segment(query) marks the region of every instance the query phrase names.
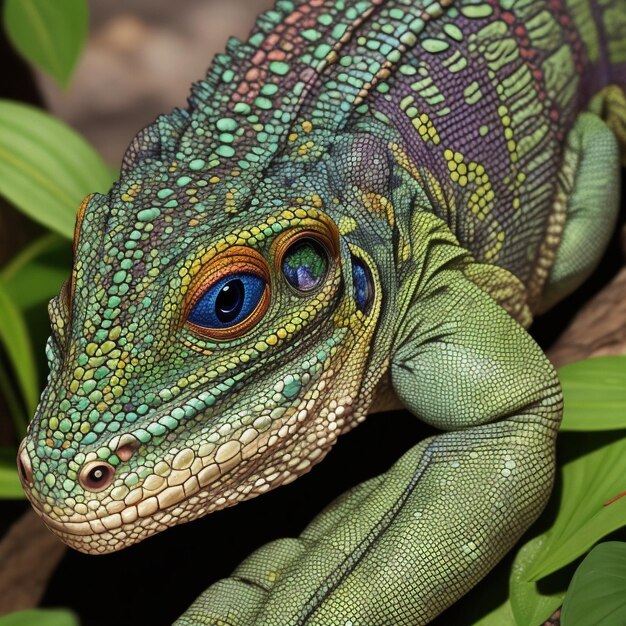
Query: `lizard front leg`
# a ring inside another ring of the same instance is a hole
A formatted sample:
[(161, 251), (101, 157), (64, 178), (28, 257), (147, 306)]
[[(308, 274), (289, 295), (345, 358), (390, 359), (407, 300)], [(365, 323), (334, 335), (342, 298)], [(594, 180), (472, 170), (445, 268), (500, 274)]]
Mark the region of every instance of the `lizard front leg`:
[(351, 490), (315, 519), (298, 539), (274, 541), (255, 553), (235, 571), (232, 578), (211, 587), (181, 619), (179, 625), (204, 624), (310, 625), (325, 626), (331, 624), (412, 626), (428, 622), (470, 589), (506, 553), (543, 508), (550, 491), (554, 470), (554, 441), (561, 414), (561, 394), (555, 372), (532, 338), (499, 306), (458, 269), (440, 269), (423, 273), (420, 289), (406, 290), (397, 300), (404, 311), (392, 356), (391, 377), (396, 394), (414, 414), (447, 433), (421, 442), (404, 455), (388, 472)]

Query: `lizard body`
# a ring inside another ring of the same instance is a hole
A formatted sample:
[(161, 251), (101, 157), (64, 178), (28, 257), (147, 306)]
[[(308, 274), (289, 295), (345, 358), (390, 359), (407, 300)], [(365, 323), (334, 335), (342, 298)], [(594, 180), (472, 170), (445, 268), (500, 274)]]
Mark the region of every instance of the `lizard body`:
[(161, 117), (132, 140), (119, 179), (108, 195), (88, 196), (78, 212), (72, 280), (51, 306), (50, 380), (19, 456), (25, 492), (47, 525), (72, 547), (95, 554), (120, 549), (159, 531), (292, 481), (322, 459), (339, 435), (363, 419), (386, 390), (421, 419), (447, 432), (416, 445), (387, 473), (352, 490), (314, 521), (300, 538), (267, 545), (244, 562), (232, 578), (211, 587), (181, 619), (180, 624), (425, 624), (474, 585), (506, 552), (542, 510), (552, 485), (555, 437), (561, 414), (561, 392), (553, 368), (524, 330), (533, 315), (573, 290), (592, 271), (609, 237), (617, 207), (620, 144), (626, 137), (626, 2), (622, 0), (281, 1), (260, 17), (248, 42), (229, 41), (227, 53), (217, 57), (206, 79), (193, 87), (188, 108)]

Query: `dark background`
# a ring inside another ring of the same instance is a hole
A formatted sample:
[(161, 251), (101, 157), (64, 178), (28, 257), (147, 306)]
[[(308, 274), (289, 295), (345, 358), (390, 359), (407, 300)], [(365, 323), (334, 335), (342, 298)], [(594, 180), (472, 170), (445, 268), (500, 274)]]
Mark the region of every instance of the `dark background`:
[[(405, 412), (374, 415), (361, 426), (341, 438), (328, 457), (309, 474), (287, 486), (189, 524), (173, 528), (127, 550), (110, 555), (90, 557), (68, 549), (52, 578), (42, 603), (46, 606), (66, 606), (77, 612), (84, 626), (143, 624), (170, 624), (209, 584), (229, 574), (239, 562), (259, 546), (278, 537), (297, 535), (324, 506), (350, 487), (387, 469), (402, 453), (432, 431)], [(29, 68), (13, 52), (0, 31), (0, 55), (2, 71), (0, 97), (19, 100), (51, 109), (86, 133), (113, 165), (118, 161), (123, 149), (119, 133), (129, 141), (136, 130), (150, 121), (159, 112), (166, 112), (183, 98), (192, 79), (202, 75), (202, 69), (180, 84), (173, 103), (164, 95), (137, 93), (124, 106), (123, 85), (118, 85), (120, 99), (108, 107), (91, 106), (91, 117), (80, 113), (80, 101), (73, 94), (63, 95), (47, 81), (33, 76)], [(181, 4), (145, 1), (131, 3), (152, 14), (142, 27), (131, 15), (119, 16), (121, 2), (94, 2), (95, 38), (107, 45), (124, 49), (124, 32), (131, 39), (143, 31), (144, 43), (155, 44), (142, 28), (156, 28), (166, 32), (172, 11), (163, 5)], [(602, 263), (583, 288), (536, 322), (531, 331), (543, 348), (548, 348), (584, 303), (609, 282), (623, 263), (617, 233)], [(0, 264), (4, 262), (41, 230), (0, 200)], [(483, 609), (497, 607), (506, 596), (507, 562), (478, 587)], [(455, 607), (438, 620), (438, 624), (470, 624), (477, 596)], [(232, 12), (233, 21), (249, 13), (246, 24), (239, 24), (236, 30), (243, 36), (261, 7), (259, 2), (238, 2)], [(0, 502), (0, 533), (28, 507), (23, 502)], [(214, 51), (222, 48), (226, 32), (220, 24), (215, 26), (222, 31), (221, 41), (211, 41), (211, 51), (196, 61), (196, 66), (205, 69)], [(8, 422), (0, 420), (0, 446), (16, 445)], [(78, 70), (89, 73), (102, 62), (102, 51), (94, 53), (91, 41), (87, 68)], [(75, 90), (89, 102), (89, 81), (83, 81)], [(116, 21), (123, 34), (112, 35), (110, 20)], [(225, 5), (222, 1), (202, 3), (224, 11)], [(622, 210), (621, 225), (626, 221)]]

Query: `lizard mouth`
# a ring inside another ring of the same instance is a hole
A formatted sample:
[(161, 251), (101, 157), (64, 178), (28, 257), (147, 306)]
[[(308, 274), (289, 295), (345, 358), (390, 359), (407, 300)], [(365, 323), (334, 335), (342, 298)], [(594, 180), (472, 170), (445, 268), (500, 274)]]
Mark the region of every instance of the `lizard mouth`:
[[(82, 515), (76, 514), (65, 520), (54, 518), (44, 510), (39, 502), (30, 497), (36, 512), (52, 532), (68, 545), (82, 552), (93, 554), (102, 554), (117, 551), (138, 542), (171, 526), (192, 520), (268, 490), (270, 486), (254, 489), (231, 489), (230, 498), (222, 495), (230, 484), (241, 484), (239, 479), (253, 471), (244, 460), (254, 456), (260, 442), (253, 442), (253, 445), (241, 449), (240, 453), (221, 463), (212, 462), (193, 473), (190, 468), (172, 474), (169, 483), (164, 480), (159, 488), (149, 489), (149, 479), (130, 493), (125, 500), (113, 501), (97, 510)], [(153, 474), (151, 478), (160, 478)]]
[[(218, 504), (219, 500), (215, 502), (212, 492), (207, 490), (189, 494), (179, 493), (174, 500), (173, 493), (165, 494), (166, 489), (163, 494), (170, 500), (168, 505), (159, 505), (157, 497), (151, 496), (134, 505), (125, 507), (121, 512), (79, 521), (60, 521), (52, 518), (38, 507), (34, 508), (46, 525), (53, 532), (65, 543), (78, 551), (90, 554), (103, 554), (117, 551), (136, 543), (171, 526), (192, 520), (230, 504)], [(206, 502), (206, 506), (199, 506), (200, 501)]]
[(52, 518), (38, 506), (34, 508), (44, 522), (64, 543), (81, 552), (94, 555), (110, 553), (124, 549), (172, 526), (192, 521), (205, 515), (233, 505), (245, 499), (250, 499), (281, 485), (293, 481), (300, 475), (307, 472), (313, 465), (322, 459), (331, 448), (333, 441), (329, 441), (324, 448), (317, 448), (313, 456), (300, 463), (301, 469), (294, 471), (273, 472), (262, 482), (251, 469), (220, 474), (219, 484), (215, 480), (206, 487), (198, 487), (193, 491), (186, 491), (182, 486), (168, 487), (157, 496), (150, 496), (118, 512), (88, 519), (85, 515), (81, 521), (62, 521)]
[[(65, 543), (78, 551), (90, 554), (104, 554), (120, 550), (175, 525), (187, 522), (261, 494), (293, 480), (305, 473), (325, 456), (332, 446), (341, 429), (322, 439), (307, 441), (307, 428), (299, 428), (303, 446), (294, 449), (295, 441), (286, 437), (290, 426), (297, 427), (308, 422), (311, 411), (296, 412), (290, 419), (282, 435), (269, 431), (244, 445), (235, 445), (232, 441), (222, 445), (215, 453), (203, 458), (196, 455), (194, 460), (182, 463), (185, 467), (171, 472), (166, 479), (153, 473), (122, 500), (106, 500), (96, 509), (83, 514), (75, 513), (65, 519), (51, 516), (33, 496), (32, 492), (27, 492), (37, 513), (48, 527)], [(187, 449), (174, 456), (173, 467), (183, 454), (191, 451)], [(273, 462), (268, 464), (267, 449), (272, 449)], [(346, 410), (345, 419), (351, 414), (351, 410)]]
[(90, 500), (71, 503), (46, 503), (30, 484), (25, 490), (37, 513), (48, 527), (65, 543), (80, 552), (97, 555), (118, 551), (173, 526), (190, 521), (256, 496), (294, 480), (304, 474), (325, 457), (341, 433), (351, 428), (366, 417), (368, 402), (356, 407), (351, 385), (340, 392), (327, 386), (323, 376), (319, 383), (307, 391), (307, 396), (275, 417), (272, 426), (267, 428), (269, 416), (260, 415), (249, 425), (232, 433), (228, 440), (209, 435), (194, 439), (191, 446), (170, 448), (140, 481), (131, 486), (126, 486), (125, 475), (120, 475), (106, 489), (92, 495)]

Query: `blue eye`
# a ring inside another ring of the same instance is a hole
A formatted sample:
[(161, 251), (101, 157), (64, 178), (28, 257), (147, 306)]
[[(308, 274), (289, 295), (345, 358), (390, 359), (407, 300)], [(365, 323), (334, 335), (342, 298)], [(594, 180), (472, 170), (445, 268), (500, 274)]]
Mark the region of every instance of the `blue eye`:
[(259, 304), (265, 299), (267, 283), (264, 279), (254, 273), (231, 273), (209, 287), (194, 305), (188, 317), (190, 323), (203, 328), (217, 330), (231, 328), (243, 322), (248, 318), (259, 308)]
[(374, 290), (372, 277), (370, 272), (366, 265), (361, 260), (352, 255), (352, 270), (354, 285), (354, 295), (357, 306), (364, 314), (368, 315), (374, 296)]

